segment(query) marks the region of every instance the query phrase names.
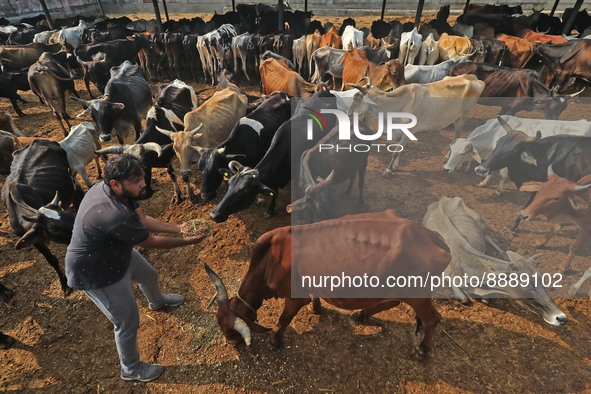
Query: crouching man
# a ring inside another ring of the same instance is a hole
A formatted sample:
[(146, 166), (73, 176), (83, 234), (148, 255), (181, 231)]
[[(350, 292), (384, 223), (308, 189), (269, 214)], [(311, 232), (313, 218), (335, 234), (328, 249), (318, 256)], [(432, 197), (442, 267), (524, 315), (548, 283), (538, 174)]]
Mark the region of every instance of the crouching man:
[(137, 282), (152, 310), (180, 305), (184, 300), (183, 296), (176, 294), (163, 295), (160, 290), (157, 271), (132, 247), (136, 245), (146, 248), (171, 248), (198, 243), (204, 237), (175, 238), (152, 235), (150, 232), (179, 234), (182, 226), (162, 222), (145, 214), (137, 201), (145, 198), (146, 188), (142, 163), (138, 158), (126, 154), (112, 157), (107, 163), (104, 170), (104, 180), (97, 183), (86, 193), (76, 216), (72, 238), (66, 253), (66, 274), (69, 287), (83, 290), (92, 301), (114, 325), (114, 334), (121, 367), (122, 380), (147, 382), (155, 379), (163, 372), (164, 366), (157, 364), (148, 364), (141, 361), (136, 343), (139, 324), (139, 311), (132, 289), (132, 282)]

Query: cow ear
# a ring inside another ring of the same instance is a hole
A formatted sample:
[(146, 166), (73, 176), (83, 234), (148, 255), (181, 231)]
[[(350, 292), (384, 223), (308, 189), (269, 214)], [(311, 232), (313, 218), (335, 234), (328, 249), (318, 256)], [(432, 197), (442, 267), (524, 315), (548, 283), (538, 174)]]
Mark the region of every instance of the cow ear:
[(265, 195), (272, 197), (276, 196), (275, 195), (275, 191), (267, 186), (263, 185), (263, 186), (260, 191), (260, 194)]
[(481, 164), (481, 158), (478, 152), (475, 148), (472, 148), (471, 154), (473, 159), (479, 164)]
[(536, 166), (537, 166), (537, 160), (532, 156), (526, 152), (522, 152), (520, 157), (522, 162)]
[(189, 145), (190, 148), (194, 151), (200, 154), (201, 156), (206, 149), (199, 146), (195, 146)]
[(541, 182), (533, 181), (529, 181), (531, 182), (525, 182), (519, 189), (519, 191), (530, 192), (537, 192), (543, 183)]
[(40, 236), (40, 232), (37, 227), (34, 227), (30, 229), (19, 239), (15, 245), (15, 250), (19, 250), (25, 247), (38, 241), (39, 241)]
[(31, 216), (21, 215), (21, 218), (26, 221), (29, 222), (36, 223), (38, 222), (38, 218), (35, 216)]
[(583, 210), (587, 210), (589, 207), (588, 203), (583, 199), (577, 196), (572, 196), (574, 197), (568, 197), (568, 199), (573, 209), (578, 211)]
[(86, 109), (76, 116), (76, 118), (80, 118), (85, 117), (90, 118), (90, 112), (88, 108)]

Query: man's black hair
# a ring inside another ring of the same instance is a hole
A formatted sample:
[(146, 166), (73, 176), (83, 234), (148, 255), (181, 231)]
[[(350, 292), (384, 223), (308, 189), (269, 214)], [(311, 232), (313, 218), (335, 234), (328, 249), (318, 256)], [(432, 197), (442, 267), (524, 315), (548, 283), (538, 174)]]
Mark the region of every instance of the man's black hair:
[(116, 180), (120, 182), (133, 179), (138, 178), (143, 176), (143, 164), (142, 160), (130, 154), (119, 154), (121, 155), (112, 156), (107, 162), (104, 169), (104, 181), (108, 186), (111, 180)]

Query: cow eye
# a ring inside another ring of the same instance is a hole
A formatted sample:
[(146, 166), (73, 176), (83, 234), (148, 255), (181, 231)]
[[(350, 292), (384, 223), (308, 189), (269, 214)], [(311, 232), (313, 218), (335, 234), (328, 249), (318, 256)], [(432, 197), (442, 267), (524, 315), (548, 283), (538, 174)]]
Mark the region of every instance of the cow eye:
[(561, 196), (559, 196), (552, 199), (555, 201), (560, 201), (561, 200)]

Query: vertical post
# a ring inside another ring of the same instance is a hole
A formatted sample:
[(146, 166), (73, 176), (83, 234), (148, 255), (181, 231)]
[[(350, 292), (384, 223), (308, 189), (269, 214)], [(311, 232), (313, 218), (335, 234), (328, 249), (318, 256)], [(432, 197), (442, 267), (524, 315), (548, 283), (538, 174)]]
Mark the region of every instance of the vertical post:
[(235, 6), (235, 0), (232, 0), (232, 11), (234, 12), (236, 11)]
[(419, 0), (416, 14), (414, 27), (418, 29), (420, 22), (421, 17), (424, 4), (424, 0)]
[(278, 0), (278, 29), (281, 33), (282, 32), (284, 27), (283, 18), (283, 0)]
[(46, 0), (39, 0), (39, 2), (40, 2), (47, 21), (50, 29), (54, 30), (54, 23), (52, 19), (46, 4), (45, 1)]
[(163, 1), (163, 5), (166, 18), (167, 23), (169, 21), (169, 17), (166, 3), (166, 0), (161, 0)]
[(304, 12), (307, 13), (308, 11), (308, 0), (305, 0), (304, 3)]
[(562, 32), (563, 35), (567, 35), (571, 32), (572, 26), (576, 18), (577, 14), (578, 13), (583, 2), (583, 0), (577, 0), (573, 8), (573, 11), (565, 25), (565, 26)]
[(468, 8), (470, 4), (471, 0), (466, 0), (465, 6), (464, 7), (463, 14), (467, 14), (468, 12)]
[(386, 0), (383, 0), (381, 12), (381, 18), (382, 22), (384, 20), (386, 4)]
[(162, 33), (163, 31), (161, 17), (158, 4), (158, 0), (152, 0), (153, 5), (154, 9), (155, 16), (157, 23), (158, 32)]
[(105, 17), (105, 14), (100, 0), (97, 0), (97, 1), (99, 8), (100, 11), (102, 16)]
[(555, 0), (555, 2), (549, 15), (551, 17), (553, 16), (560, 1), (561, 0)]

